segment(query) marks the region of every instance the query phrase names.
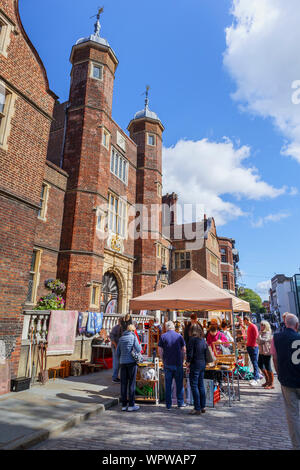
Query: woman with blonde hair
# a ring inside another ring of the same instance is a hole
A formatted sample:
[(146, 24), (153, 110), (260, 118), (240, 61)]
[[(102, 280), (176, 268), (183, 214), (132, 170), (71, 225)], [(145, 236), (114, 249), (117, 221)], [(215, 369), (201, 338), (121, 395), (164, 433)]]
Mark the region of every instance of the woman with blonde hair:
[(122, 411), (139, 411), (139, 406), (135, 405), (135, 395), (136, 381), (137, 365), (132, 355), (132, 351), (139, 353), (141, 352), (141, 347), (135, 334), (135, 326), (131, 324), (128, 324), (127, 329), (121, 337), (118, 343), (116, 353), (119, 358), (120, 368), (121, 391), (122, 403)]
[(262, 321), (260, 324), (260, 330), (259, 335), (257, 339), (257, 343), (259, 348), (259, 354), (258, 365), (262, 372), (265, 377), (266, 382), (261, 386), (267, 389), (274, 389), (274, 375), (271, 366), (271, 352), (272, 332), (270, 324), (266, 321)]

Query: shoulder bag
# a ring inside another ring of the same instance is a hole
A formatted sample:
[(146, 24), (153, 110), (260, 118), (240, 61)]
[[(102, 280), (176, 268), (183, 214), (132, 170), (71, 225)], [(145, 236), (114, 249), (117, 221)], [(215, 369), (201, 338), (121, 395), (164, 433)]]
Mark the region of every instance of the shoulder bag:
[(206, 354), (206, 363), (209, 364), (215, 362), (215, 357), (210, 346), (207, 343)]
[(134, 350), (135, 344), (134, 346), (135, 341), (135, 337), (134, 339), (133, 346), (132, 345), (131, 355), (134, 360), (136, 363), (137, 364), (142, 363), (144, 361), (143, 357), (141, 353)]

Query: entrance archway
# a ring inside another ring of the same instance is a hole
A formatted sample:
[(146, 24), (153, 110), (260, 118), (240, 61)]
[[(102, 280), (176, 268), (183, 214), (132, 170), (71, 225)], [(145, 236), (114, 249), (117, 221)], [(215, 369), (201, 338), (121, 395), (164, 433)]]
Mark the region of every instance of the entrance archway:
[(101, 311), (105, 313), (118, 313), (119, 309), (120, 295), (119, 287), (117, 279), (113, 272), (106, 272), (103, 277), (102, 283), (101, 302)]

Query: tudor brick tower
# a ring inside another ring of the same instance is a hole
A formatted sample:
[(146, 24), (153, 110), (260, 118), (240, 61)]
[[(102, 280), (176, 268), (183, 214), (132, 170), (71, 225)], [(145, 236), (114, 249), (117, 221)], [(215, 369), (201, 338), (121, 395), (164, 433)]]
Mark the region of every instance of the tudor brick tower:
[(68, 115), (63, 156), (63, 168), (69, 175), (66, 197), (58, 271), (58, 276), (67, 283), (66, 300), (67, 309), (78, 308), (90, 310), (90, 302), (91, 282), (95, 282), (100, 286), (102, 281), (104, 257), (104, 245), (105, 241), (97, 236), (96, 229), (97, 208), (107, 202), (109, 178), (110, 156), (108, 141), (110, 129), (114, 80), (114, 76), (118, 61), (113, 51), (106, 40), (100, 37), (99, 15), (95, 28), (95, 33), (87, 38), (80, 39), (73, 47), (70, 59), (72, 65), (70, 94), (67, 113)]
[(162, 257), (161, 255), (163, 247), (162, 233), (162, 219), (160, 210), (162, 202), (162, 135), (164, 128), (156, 113), (150, 111), (148, 104), (148, 87), (146, 92), (145, 109), (135, 114), (134, 118), (129, 124), (128, 128), (131, 138), (137, 145), (137, 162), (136, 205), (143, 205), (143, 209), (139, 210), (141, 223), (137, 228), (140, 232), (140, 236), (135, 242), (135, 262), (134, 271), (133, 294), (134, 297), (147, 293), (154, 289), (157, 274), (162, 266)]

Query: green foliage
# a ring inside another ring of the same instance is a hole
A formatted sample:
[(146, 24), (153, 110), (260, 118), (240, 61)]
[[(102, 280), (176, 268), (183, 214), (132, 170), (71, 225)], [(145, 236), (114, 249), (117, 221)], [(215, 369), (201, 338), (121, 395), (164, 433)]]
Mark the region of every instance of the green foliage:
[(256, 313), (260, 313), (260, 310), (264, 308), (262, 305), (262, 300), (260, 296), (254, 291), (252, 289), (246, 288), (245, 288), (243, 294), (239, 294), (239, 298), (246, 301), (250, 303), (251, 312)]
[(47, 295), (40, 298), (34, 310), (63, 310), (64, 308), (65, 302), (63, 298), (60, 294), (62, 294), (65, 290), (65, 284), (58, 280), (50, 279), (45, 282), (45, 287), (53, 292)]

